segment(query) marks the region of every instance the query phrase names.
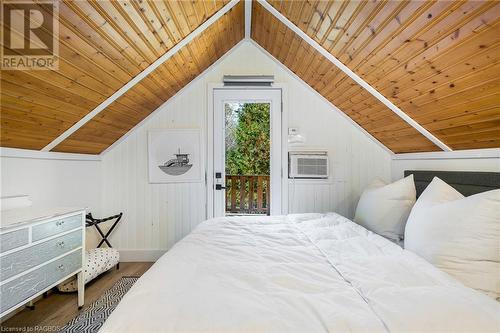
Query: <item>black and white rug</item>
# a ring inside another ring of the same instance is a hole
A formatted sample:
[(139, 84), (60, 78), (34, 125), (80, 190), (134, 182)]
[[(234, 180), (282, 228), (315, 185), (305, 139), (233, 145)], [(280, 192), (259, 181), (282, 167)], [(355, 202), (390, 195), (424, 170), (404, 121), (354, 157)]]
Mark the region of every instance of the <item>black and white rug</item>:
[(118, 281), (97, 300), (85, 309), (76, 317), (59, 330), (59, 333), (71, 333), (75, 332), (82, 333), (95, 333), (101, 328), (108, 317), (116, 307), (123, 297), (138, 279), (138, 277), (123, 277)]

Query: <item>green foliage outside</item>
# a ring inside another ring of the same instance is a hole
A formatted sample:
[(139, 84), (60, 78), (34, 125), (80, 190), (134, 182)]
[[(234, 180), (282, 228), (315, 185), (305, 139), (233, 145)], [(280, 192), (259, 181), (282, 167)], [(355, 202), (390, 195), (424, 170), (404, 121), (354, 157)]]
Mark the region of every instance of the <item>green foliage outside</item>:
[(226, 175), (270, 175), (270, 105), (267, 103), (228, 103), (225, 107), (226, 135)]

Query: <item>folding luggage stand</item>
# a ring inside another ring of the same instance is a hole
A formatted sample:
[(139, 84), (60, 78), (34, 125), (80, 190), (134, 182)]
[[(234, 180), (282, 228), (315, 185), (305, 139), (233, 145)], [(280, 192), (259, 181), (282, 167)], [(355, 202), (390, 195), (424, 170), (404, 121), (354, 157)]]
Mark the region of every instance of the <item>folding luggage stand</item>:
[[(98, 248), (105, 243), (106, 243), (109, 248), (112, 248), (112, 246), (107, 238), (108, 238), (118, 223), (121, 219), (123, 212), (119, 213), (119, 214), (105, 218), (101, 219), (97, 219), (93, 217), (91, 213), (86, 214), (86, 227), (88, 227), (95, 226), (95, 227), (101, 236), (102, 238), (97, 247)], [(112, 225), (110, 229), (105, 233), (103, 232), (99, 226), (99, 224), (113, 219), (117, 219), (116, 220)]]

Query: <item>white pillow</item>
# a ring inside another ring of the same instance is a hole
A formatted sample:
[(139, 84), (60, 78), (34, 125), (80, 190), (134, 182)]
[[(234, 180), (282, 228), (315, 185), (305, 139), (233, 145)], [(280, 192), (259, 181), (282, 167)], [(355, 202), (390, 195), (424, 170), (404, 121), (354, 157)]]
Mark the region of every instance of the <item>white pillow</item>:
[(500, 190), (493, 190), (466, 197), (441, 180), (435, 177), (418, 199), (411, 213), (406, 226), (405, 235), (405, 248), (412, 251), (459, 280), (465, 285), (485, 292), (494, 297), (500, 297)]
[(387, 185), (383, 181), (379, 180), (374, 181), (362, 194), (357, 206), (355, 214), (354, 221), (368, 229), (380, 235), (397, 242), (403, 238), (405, 224), (412, 207), (416, 200), (416, 192), (413, 178), (413, 174), (407, 177)]

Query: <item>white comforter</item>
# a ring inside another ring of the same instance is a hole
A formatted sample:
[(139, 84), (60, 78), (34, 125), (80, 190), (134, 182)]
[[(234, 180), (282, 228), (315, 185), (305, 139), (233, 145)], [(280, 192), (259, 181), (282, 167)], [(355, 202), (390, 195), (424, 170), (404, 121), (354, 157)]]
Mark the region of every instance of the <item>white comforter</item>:
[(391, 331), (396, 332), (500, 332), (500, 307), (496, 301), (463, 285), (417, 256), (339, 215), (331, 214), (305, 214), (276, 217), (228, 217), (205, 221), (161, 258), (128, 292), (102, 328), (101, 332), (340, 332), (346, 331), (365, 332)]

